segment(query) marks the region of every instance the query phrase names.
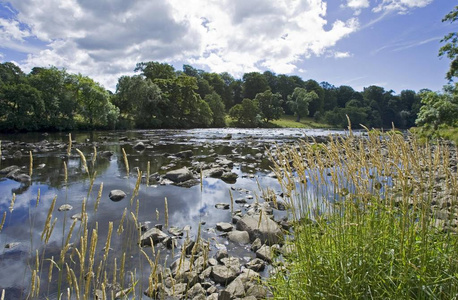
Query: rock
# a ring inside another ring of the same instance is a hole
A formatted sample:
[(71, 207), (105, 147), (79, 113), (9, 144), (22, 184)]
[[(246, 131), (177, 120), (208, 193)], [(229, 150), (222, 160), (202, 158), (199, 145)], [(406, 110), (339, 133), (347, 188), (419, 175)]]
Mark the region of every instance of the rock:
[(126, 195), (126, 193), (124, 191), (120, 190), (113, 190), (109, 192), (109, 197), (112, 201), (117, 202), (123, 199)]
[(42, 169), (47, 165), (43, 163), (41, 165), (40, 163), (37, 167), (37, 169)]
[(182, 168), (170, 171), (166, 173), (165, 177), (175, 183), (179, 183), (184, 182), (188, 180), (193, 179), (193, 174), (188, 168), (184, 167)]
[(18, 247), (20, 244), (20, 242), (11, 242), (13, 243), (9, 243), (5, 245), (5, 248), (8, 249), (12, 249)]
[(17, 165), (14, 165), (7, 167), (0, 170), (0, 173), (1, 175), (5, 175), (11, 173), (11, 172), (20, 170), (20, 166), (19, 168)]
[(223, 222), (218, 222), (216, 225), (216, 229), (223, 232), (228, 232), (233, 230), (233, 225), (229, 223)]
[(146, 148), (143, 142), (139, 142), (137, 143), (132, 147), (136, 150), (140, 151), (145, 149)]
[(246, 286), (251, 283), (258, 283), (261, 277), (259, 273), (255, 272), (254, 270), (248, 269), (243, 269), (241, 273), (241, 274), (237, 277), (241, 279), (245, 286)]
[(15, 158), (21, 158), (22, 156), (21, 150), (20, 152), (19, 150), (15, 152), (14, 151), (13, 156)]
[(243, 283), (241, 279), (237, 277), (228, 285), (224, 291), (221, 291), (220, 295), (220, 299), (231, 299), (243, 297), (245, 294), (245, 289)]
[(261, 240), (258, 238), (256, 238), (253, 242), (250, 249), (254, 252), (258, 251), (261, 248), (262, 244)]
[(235, 202), (235, 203), (240, 204), (246, 204), (247, 202), (248, 201), (244, 198), (238, 198), (240, 199), (236, 199)]
[(256, 258), (252, 260), (245, 264), (246, 268), (247, 268), (256, 272), (258, 272), (263, 271), (266, 265), (265, 261), (259, 258)]
[(223, 209), (226, 210), (230, 209), (230, 204), (223, 203), (219, 203), (215, 205), (215, 208), (219, 209)]
[(231, 268), (237, 273), (239, 273), (241, 268), (241, 266), (239, 258), (235, 257), (227, 257), (221, 259), (221, 263), (223, 263), (226, 267)]
[(232, 139), (232, 134), (228, 134), (222, 139), (228, 140)]
[(174, 276), (175, 276), (180, 273), (184, 273), (189, 272), (191, 267), (191, 263), (189, 259), (185, 258), (179, 258), (173, 262), (170, 266), (171, 271), (173, 275)]
[(273, 258), (273, 252), (270, 246), (264, 245), (260, 248), (260, 249), (256, 251), (256, 257), (257, 257), (268, 262), (269, 263), (271, 263)]
[(207, 300), (219, 300), (219, 296), (218, 293), (214, 293), (210, 294), (207, 298)]
[(155, 244), (159, 243), (166, 239), (169, 236), (157, 228), (152, 228), (147, 231), (141, 235), (140, 240), (140, 245), (143, 246), (152, 246), (152, 243)]
[(216, 256), (216, 260), (219, 262), (223, 261), (221, 260), (228, 257), (229, 256), (227, 250), (225, 249), (221, 249), (217, 251)]
[(176, 155), (176, 157), (183, 158), (189, 158), (193, 156), (193, 154), (192, 150), (186, 150), (184, 151), (178, 152)]
[(223, 285), (226, 285), (236, 278), (237, 274), (237, 272), (232, 268), (222, 265), (218, 265), (213, 267), (212, 268), (212, 269), (210, 277), (217, 283), (219, 283)]
[(200, 295), (204, 295), (206, 294), (206, 290), (204, 289), (200, 283), (197, 283), (194, 285), (188, 290), (187, 295), (189, 298), (193, 299), (199, 296)]
[(61, 205), (58, 209), (58, 211), (68, 211), (73, 209), (74, 208), (70, 205), (68, 204), (65, 204)]
[(235, 183), (238, 177), (239, 176), (235, 173), (231, 172), (226, 172), (222, 174), (221, 178), (224, 182), (232, 184)]
[(214, 178), (221, 178), (225, 170), (222, 168), (215, 168), (208, 170), (204, 173), (208, 176)]
[(25, 174), (16, 174), (16, 173), (14, 174), (12, 179), (18, 182), (25, 183), (31, 182), (31, 177), (29, 175)]
[(269, 218), (263, 214), (261, 215), (246, 215), (239, 220), (236, 225), (236, 229), (242, 231), (247, 231), (250, 236), (250, 240), (253, 241), (258, 237), (262, 243), (266, 243), (270, 245), (277, 244), (283, 244), (284, 236), (280, 227), (277, 223)]
[(234, 164), (232, 161), (225, 158), (220, 158), (222, 159), (218, 159), (217, 162), (219, 165), (224, 166), (230, 168), (231, 168), (235, 165)]
[(233, 242), (241, 244), (247, 244), (250, 242), (250, 238), (248, 232), (246, 231), (241, 231), (235, 230), (237, 231), (232, 231), (228, 233), (228, 239)]
[(168, 231), (171, 235), (178, 237), (179, 236), (183, 236), (183, 230), (177, 227), (173, 227), (173, 226), (169, 228)]
[(252, 286), (248, 288), (246, 294), (252, 296), (253, 296), (257, 299), (266, 299), (267, 297), (267, 291), (263, 286), (259, 285), (255, 284), (257, 285), (252, 285)]

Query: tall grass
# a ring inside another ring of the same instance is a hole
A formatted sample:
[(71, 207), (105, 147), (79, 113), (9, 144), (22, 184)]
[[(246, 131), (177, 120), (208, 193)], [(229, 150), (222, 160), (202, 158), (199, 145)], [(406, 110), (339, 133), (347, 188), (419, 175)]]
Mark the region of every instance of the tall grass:
[(367, 136), (359, 138), (350, 133), (346, 136), (333, 138), (326, 146), (303, 142), (298, 145), (280, 148), (271, 158), (285, 197), (293, 209), (295, 224), (291, 245), (296, 251), (287, 256), (285, 266), (276, 269), (269, 282), (277, 299), (456, 299), (458, 292), (458, 239), (456, 232), (458, 189), (458, 175), (449, 166), (451, 160), (456, 160), (447, 145), (420, 145), (415, 139), (394, 132), (384, 133), (370, 131)]

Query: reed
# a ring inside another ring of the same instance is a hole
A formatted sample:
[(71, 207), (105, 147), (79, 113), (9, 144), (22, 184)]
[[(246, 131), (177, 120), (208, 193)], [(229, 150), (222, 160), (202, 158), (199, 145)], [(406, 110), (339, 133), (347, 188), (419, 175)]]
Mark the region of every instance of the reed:
[(13, 211), (16, 198), (16, 194), (14, 193), (13, 193), (9, 208), (10, 213), (12, 213), (12, 211)]
[(125, 152), (124, 148), (122, 148), (123, 158), (126, 169), (126, 175), (128, 178), (130, 173), (129, 168), (129, 164), (126, 152)]
[(29, 176), (31, 177), (33, 174), (33, 158), (32, 151), (29, 151)]
[(3, 229), (3, 227), (5, 223), (6, 219), (7, 212), (5, 211), (4, 211), (1, 223), (0, 224), (0, 233)]
[(51, 227), (50, 223), (52, 218), (52, 213), (54, 209), (57, 198), (57, 196), (55, 196), (52, 201), (51, 204), (50, 209), (49, 207), (48, 212), (44, 227), (44, 228), (41, 235), (41, 240), (43, 241), (45, 234), (47, 234)]
[(151, 167), (150, 165), (150, 161), (148, 161), (147, 164), (147, 171), (146, 180), (146, 184), (147, 188), (149, 186), (150, 174)]
[(67, 154), (69, 157), (71, 153), (72, 143), (72, 137), (70, 132), (68, 135), (68, 145), (67, 150)]
[(168, 218), (169, 220), (168, 204), (167, 197), (165, 197), (164, 203), (165, 215), (164, 213), (165, 223), (165, 227), (168, 228)]
[(400, 135), (393, 131), (388, 132), (368, 131), (366, 137), (358, 137), (351, 131), (345, 137), (332, 137), (327, 145), (302, 142), (297, 145), (278, 148), (270, 157), (285, 199), (292, 210), (294, 228), (292, 246), (296, 251), (286, 257), (286, 268), (276, 268), (269, 282), (275, 298), (282, 299), (451, 299), (458, 294), (458, 237), (452, 225), (457, 218), (457, 173), (451, 171), (449, 146), (439, 143), (435, 145), (420, 145), (414, 137)]
[(99, 205), (102, 195), (103, 189), (103, 181), (100, 185), (100, 186), (96, 200), (94, 206), (94, 212), (97, 212)]
[(76, 148), (75, 149), (78, 154), (79, 154), (81, 161), (84, 170), (89, 177), (90, 175), (89, 170), (87, 165), (87, 161), (85, 156), (83, 152)]

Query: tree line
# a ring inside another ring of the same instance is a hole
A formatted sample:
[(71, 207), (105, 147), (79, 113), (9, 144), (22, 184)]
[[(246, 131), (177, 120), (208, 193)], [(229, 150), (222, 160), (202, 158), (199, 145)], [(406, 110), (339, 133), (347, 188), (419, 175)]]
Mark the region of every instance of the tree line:
[(297, 76), (277, 75), (269, 71), (263, 73), (255, 72), (246, 73), (239, 80), (227, 73), (216, 74), (196, 69), (189, 65), (184, 65), (182, 70), (177, 71), (170, 64), (155, 62), (138, 63), (135, 69), (138, 75), (120, 77), (114, 94), (90, 78), (79, 74), (69, 74), (65, 70), (54, 67), (44, 68), (35, 68), (27, 75), (19, 67), (10, 62), (0, 63), (0, 131), (47, 131), (83, 129), (183, 128), (202, 127), (225, 127), (227, 114), (237, 126), (246, 127), (264, 126), (273, 120), (279, 119), (283, 114), (295, 115), (298, 121), (305, 116), (336, 127), (347, 127), (347, 115), (355, 128), (362, 124), (370, 128), (387, 128), (394, 125), (399, 128), (408, 128), (416, 125), (430, 125), (436, 128), (441, 124), (455, 124), (458, 112), (456, 86), (450, 84), (440, 93), (424, 89), (417, 93), (412, 90), (404, 90), (396, 96), (392, 90), (387, 91), (382, 87), (373, 85), (365, 88), (360, 92), (347, 85), (336, 87), (326, 82), (319, 83), (312, 79), (305, 81)]
[(437, 93), (424, 89), (418, 93), (412, 90), (404, 90), (398, 95), (379, 86), (370, 86), (356, 92), (352, 87), (344, 85), (336, 87), (326, 82), (319, 83), (312, 79), (306, 81), (295, 75), (275, 74), (269, 71), (246, 73), (238, 80), (226, 72), (218, 74), (197, 69), (189, 65), (184, 65), (182, 70), (176, 70), (170, 64), (157, 62), (141, 62), (136, 65), (136, 75), (120, 77), (114, 94), (89, 77), (78, 74), (69, 74), (65, 69), (36, 67), (27, 75), (13, 62), (0, 63), (0, 131), (56, 131), (80, 129), (184, 128), (201, 127), (226, 127), (226, 116), (230, 117), (236, 126), (247, 127), (263, 126), (285, 114), (296, 116), (297, 120), (306, 117), (337, 127), (347, 127), (347, 114), (355, 125), (363, 124), (368, 127), (391, 127), (393, 123), (401, 129), (414, 126), (421, 107), (422, 95), (428, 94), (428, 99)]

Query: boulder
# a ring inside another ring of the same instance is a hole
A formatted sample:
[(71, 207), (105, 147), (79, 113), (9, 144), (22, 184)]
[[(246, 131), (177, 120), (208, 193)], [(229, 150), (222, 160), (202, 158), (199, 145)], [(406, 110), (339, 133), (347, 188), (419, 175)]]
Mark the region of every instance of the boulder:
[(247, 231), (249, 234), (251, 242), (258, 238), (260, 239), (261, 243), (270, 245), (277, 244), (283, 244), (284, 236), (280, 227), (277, 223), (265, 215), (259, 216), (261, 215), (246, 215), (236, 222), (236, 229), (242, 231)]
[(238, 177), (239, 176), (235, 173), (231, 172), (226, 172), (221, 175), (221, 178), (224, 182), (233, 184), (234, 183), (235, 183)]
[(233, 225), (229, 223), (223, 222), (218, 222), (216, 225), (216, 229), (223, 232), (229, 232), (233, 230)]
[(252, 260), (245, 264), (245, 267), (256, 272), (258, 272), (263, 271), (266, 265), (265, 261), (259, 258), (256, 258)]
[(256, 251), (256, 257), (257, 257), (269, 263), (271, 263), (273, 258), (273, 252), (270, 246), (264, 245), (261, 248)]
[(226, 287), (226, 289), (220, 292), (220, 298), (218, 299), (229, 299), (227, 300), (243, 297), (245, 294), (245, 289), (243, 283), (241, 279), (237, 277)]
[(248, 232), (246, 231), (240, 231), (236, 230), (228, 233), (228, 239), (233, 242), (241, 244), (248, 244), (250, 241), (250, 237)]
[(175, 183), (179, 183), (184, 182), (188, 180), (193, 179), (193, 174), (188, 168), (184, 167), (182, 168), (170, 171), (166, 173), (165, 177)]
[(213, 267), (210, 275), (211, 279), (220, 284), (225, 285), (229, 284), (230, 282), (236, 278), (237, 274), (237, 272), (232, 268), (228, 267), (224, 265), (218, 265)]
[(109, 197), (112, 201), (117, 202), (123, 199), (126, 195), (126, 193), (121, 190), (113, 190), (109, 192)]
[(159, 243), (166, 239), (169, 236), (157, 228), (152, 228), (147, 231), (141, 235), (140, 240), (140, 245), (143, 246), (152, 246), (152, 243), (155, 244)]

